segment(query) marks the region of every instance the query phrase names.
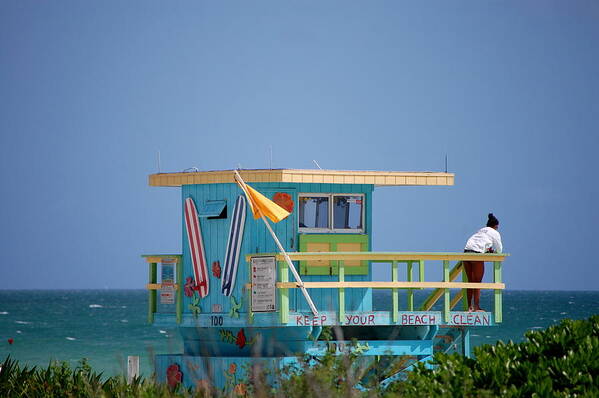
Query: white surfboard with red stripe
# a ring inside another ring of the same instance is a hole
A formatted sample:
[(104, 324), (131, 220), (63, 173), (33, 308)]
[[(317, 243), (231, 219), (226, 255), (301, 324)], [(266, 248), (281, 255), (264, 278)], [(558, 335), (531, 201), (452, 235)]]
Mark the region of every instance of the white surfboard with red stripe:
[(203, 244), (200, 226), (196, 208), (192, 198), (187, 198), (185, 201), (185, 222), (189, 246), (196, 286), (195, 289), (199, 291), (201, 297), (207, 296), (209, 291), (209, 286), (208, 271)]

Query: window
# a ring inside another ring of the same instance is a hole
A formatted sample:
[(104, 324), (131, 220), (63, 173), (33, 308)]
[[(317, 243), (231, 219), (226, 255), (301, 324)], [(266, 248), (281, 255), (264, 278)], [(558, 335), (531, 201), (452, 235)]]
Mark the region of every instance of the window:
[(209, 219), (220, 219), (227, 218), (227, 208), (225, 200), (208, 200), (204, 202), (201, 202), (198, 211), (198, 217), (205, 217)]
[(311, 195), (309, 196), (299, 196), (299, 227), (312, 230), (317, 229), (322, 229), (327, 230), (330, 228), (329, 217), (329, 196), (319, 196)]
[(299, 194), (299, 211), (298, 224), (300, 232), (349, 233), (360, 233), (364, 232), (363, 222), (364, 214), (364, 194)]
[(355, 195), (350, 196), (342, 195), (333, 195), (333, 211), (334, 229), (358, 230), (362, 230), (362, 207), (363, 197)]

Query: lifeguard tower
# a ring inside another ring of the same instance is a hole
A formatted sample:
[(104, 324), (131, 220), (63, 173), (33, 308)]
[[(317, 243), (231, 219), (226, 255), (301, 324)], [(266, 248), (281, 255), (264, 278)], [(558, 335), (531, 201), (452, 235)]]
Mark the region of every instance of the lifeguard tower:
[[(155, 356), (155, 369), (158, 380), (173, 385), (181, 383), (188, 387), (205, 386), (231, 390), (245, 379), (244, 371), (255, 364), (275, 368), (292, 363), (298, 353), (319, 356), (331, 351), (341, 354), (358, 347), (362, 355), (373, 360), (403, 356), (403, 367), (380, 381), (383, 385), (399, 377), (417, 361), (426, 361), (438, 350), (459, 349), (465, 355), (470, 356), (469, 326), (493, 326), (502, 322), (502, 263), (506, 254), (372, 252), (372, 225), (373, 191), (378, 186), (452, 186), (455, 176), (450, 173), (266, 169), (262, 170), (236, 170), (153, 174), (148, 177), (150, 186), (180, 187), (183, 210), (193, 201), (197, 214), (207, 273), (206, 290), (198, 291), (192, 256), (197, 256), (197, 247), (191, 247), (185, 212), (182, 216), (182, 253), (143, 255), (149, 266), (149, 301), (148, 322), (156, 326), (178, 328), (183, 340), (183, 353)], [(231, 278), (230, 257), (230, 237), (240, 216), (235, 209), (244, 193), (234, 178), (237, 172), (247, 184), (288, 211), (290, 216), (271, 226), (286, 254), (276, 244), (263, 221), (253, 219), (251, 211), (244, 215), (245, 224), (237, 238), (239, 261), (230, 289), (224, 289), (223, 277)], [(464, 289), (474, 288), (494, 290), (494, 308), (492, 312), (466, 312)], [(493, 265), (493, 283), (469, 284), (462, 269), (462, 260), (483, 260)], [(390, 290), (390, 311), (373, 310), (373, 288)], [(391, 281), (373, 281), (372, 263), (386, 263)], [(443, 277), (438, 281), (424, 281), (425, 266), (441, 267)], [(332, 340), (322, 341), (319, 337), (324, 326), (336, 326)], [(430, 289), (427, 300), (416, 303), (414, 290)], [(287, 255), (298, 272), (303, 285), (291, 274)], [(318, 310), (314, 312), (301, 290), (302, 285)], [(441, 299), (441, 308), (436, 310), (432, 307)], [(462, 311), (453, 311), (461, 303)]]

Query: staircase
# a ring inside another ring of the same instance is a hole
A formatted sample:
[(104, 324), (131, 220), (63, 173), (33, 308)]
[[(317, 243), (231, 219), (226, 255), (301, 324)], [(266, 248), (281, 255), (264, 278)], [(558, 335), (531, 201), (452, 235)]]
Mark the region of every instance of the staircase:
[[(429, 311), (439, 299), (444, 295), (445, 289), (439, 288), (434, 290), (431, 294), (425, 301), (420, 308), (420, 311)], [(463, 267), (463, 262), (459, 260), (455, 265), (450, 271), (449, 278), (449, 282), (453, 281), (462, 273)], [(456, 306), (459, 301), (464, 295), (461, 289), (452, 299), (450, 308), (452, 309)]]
[(462, 327), (446, 325), (442, 325), (434, 339), (433, 348), (434, 346), (434, 352), (440, 352), (447, 353), (457, 351), (458, 346), (461, 342), (462, 336)]

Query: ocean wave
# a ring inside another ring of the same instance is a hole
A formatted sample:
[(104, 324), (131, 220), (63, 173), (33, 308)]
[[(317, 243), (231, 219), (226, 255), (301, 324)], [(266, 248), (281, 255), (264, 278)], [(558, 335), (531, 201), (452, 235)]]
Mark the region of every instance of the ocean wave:
[(103, 308), (103, 306), (98, 304), (91, 304), (90, 303), (89, 308)]
[(32, 322), (24, 321), (17, 320), (16, 322), (15, 320), (15, 323), (20, 324), (26, 325), (28, 324), (32, 324)]
[(126, 319), (122, 319), (121, 322), (123, 323), (127, 323), (130, 322)]
[(159, 333), (164, 334), (168, 333), (164, 330), (159, 330)]
[(6, 311), (2, 311), (1, 310), (0, 315), (7, 315), (10, 313)]
[(65, 337), (67, 340), (72, 341), (76, 340), (76, 338), (72, 337)]
[(23, 332), (20, 330), (16, 330), (17, 335), (18, 334), (21, 334)]

